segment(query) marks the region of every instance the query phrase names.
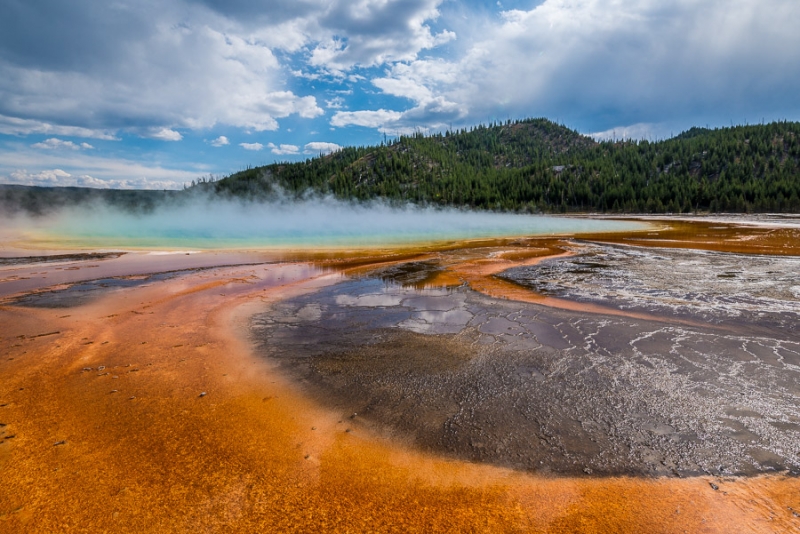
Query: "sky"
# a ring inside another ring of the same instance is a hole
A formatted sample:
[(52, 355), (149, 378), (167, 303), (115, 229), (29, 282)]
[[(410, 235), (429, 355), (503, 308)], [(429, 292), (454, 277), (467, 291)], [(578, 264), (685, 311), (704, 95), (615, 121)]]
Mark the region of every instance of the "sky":
[(201, 176), (221, 177), (245, 168), (280, 161), (299, 161), (351, 145), (370, 145), (416, 131), (428, 133), (511, 119), (546, 117), (590, 136), (657, 140), (667, 138), (693, 126), (714, 127), (800, 119), (800, 7), (798, 0), (123, 0), (0, 0), (0, 183), (126, 188), (176, 189)]

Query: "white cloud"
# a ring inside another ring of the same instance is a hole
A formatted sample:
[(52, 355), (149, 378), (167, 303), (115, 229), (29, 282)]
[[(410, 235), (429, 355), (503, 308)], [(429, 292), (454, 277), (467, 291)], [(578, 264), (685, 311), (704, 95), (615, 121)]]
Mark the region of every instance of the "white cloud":
[(323, 68), (330, 72), (342, 74), (356, 66), (367, 67), (400, 61), (409, 61), (415, 59), (420, 51), (433, 48), (455, 39), (455, 34), (447, 29), (435, 35), (426, 22), (436, 20), (440, 14), (437, 8), (443, 0), (361, 0), (357, 2), (339, 0), (331, 2), (328, 9), (318, 22), (320, 27), (330, 32), (313, 50), (309, 61), (310, 65)]
[(24, 170), (15, 171), (11, 173), (10, 180), (6, 183), (12, 183), (21, 185), (44, 186), (72, 186), (102, 188), (111, 188), (110, 183), (105, 181), (96, 179), (89, 175), (84, 175), (76, 176), (60, 169), (49, 169), (34, 173), (30, 173)]
[(342, 147), (336, 143), (328, 142), (308, 142), (304, 147), (304, 153), (309, 154), (328, 154), (340, 150)]
[(660, 123), (638, 123), (630, 125), (620, 125), (603, 131), (586, 134), (599, 141), (612, 140), (646, 140), (655, 141), (670, 138), (682, 131), (681, 126), (676, 124)]
[[(141, 188), (172, 189), (182, 187), (183, 183), (190, 181), (198, 176), (199, 172), (168, 168), (157, 165), (147, 165), (127, 159), (109, 158), (74, 150), (37, 150), (22, 146), (13, 146), (6, 148), (0, 148), (0, 183), (19, 183), (25, 185), (76, 185), (96, 187), (105, 187), (103, 183), (115, 188)], [(89, 178), (102, 182), (93, 183)]]
[[(797, 63), (794, 51), (800, 47), (800, 36), (794, 29), (800, 21), (800, 5), (791, 0), (774, 0), (757, 4), (742, 1), (726, 2), (703, 2), (683, 1), (666, 4), (655, 0), (640, 0), (608, 5), (587, 1), (572, 3), (550, 0), (537, 9), (512, 16), (497, 30), (506, 37), (496, 49), (491, 42), (485, 43), (490, 57), (499, 54), (500, 60), (476, 86), (479, 91), (490, 91), (497, 102), (510, 101), (516, 107), (535, 105), (552, 116), (610, 114), (617, 123), (656, 122), (673, 119), (678, 115), (696, 120), (711, 110), (724, 116), (752, 106), (747, 100), (755, 98), (766, 104), (783, 94), (800, 90), (800, 76), (786, 76), (786, 69)], [(527, 68), (519, 68), (532, 53)], [(500, 84), (504, 78), (516, 83)]]
[(72, 150), (91, 149), (95, 148), (91, 145), (84, 142), (77, 144), (71, 141), (66, 141), (56, 138), (49, 138), (42, 142), (31, 145), (33, 148), (46, 149), (67, 149)]
[[(286, 98), (285, 108), (280, 111), (284, 115), (276, 114), (278, 116), (287, 116), (290, 114), (295, 113), (303, 118), (314, 118), (324, 114), (324, 111), (317, 105), (315, 97), (309, 96), (299, 98), (294, 96), (291, 92), (283, 92)], [(275, 92), (273, 97), (278, 94)]]
[(373, 80), (373, 84), (382, 90), (386, 94), (408, 98), (417, 102), (429, 101), (433, 99), (433, 94), (431, 90), (418, 82), (405, 77), (403, 78), (381, 78)]
[[(630, 125), (633, 137), (636, 124), (723, 124), (763, 118), (800, 118), (800, 78), (795, 51), (800, 49), (800, 34), (794, 30), (800, 22), (800, 4), (793, 0), (767, 0), (758, 4), (744, 0), (728, 2), (681, 0), (666, 3), (659, 0), (546, 0), (532, 9), (503, 11), (499, 19), (480, 18), (479, 24), (458, 26), (460, 48), (457, 54), (448, 58), (427, 57), (395, 63), (371, 83), (386, 94), (410, 99), (413, 103), (394, 124), (405, 127), (414, 124), (435, 128), (450, 114), (454, 122), (471, 123), (511, 117), (546, 116), (589, 131), (612, 129), (617, 125)], [(354, 122), (344, 115), (337, 122)], [(439, 97), (439, 105), (429, 104)]]
[(381, 109), (373, 111), (368, 110), (336, 112), (331, 119), (331, 125), (337, 127), (342, 127), (352, 125), (376, 128), (397, 120), (402, 116), (402, 112)]
[(295, 155), (299, 154), (299, 147), (295, 145), (287, 144), (281, 144), (278, 146), (270, 142), (267, 146), (270, 148), (272, 153), (278, 155)]
[(325, 101), (327, 108), (332, 109), (341, 109), (345, 106), (345, 101), (343, 97), (337, 96)]
[(319, 80), (323, 78), (323, 74), (317, 73), (306, 72), (299, 70), (290, 70), (291, 74), (296, 77), (311, 80)]
[(102, 189), (181, 189), (182, 184), (172, 181), (150, 180), (143, 177), (129, 179), (109, 180), (98, 179), (86, 174), (82, 175), (73, 175), (61, 169), (49, 169), (31, 173), (24, 170), (13, 171), (8, 178), (0, 175), (0, 182), (10, 184), (49, 187), (84, 187)]
[(372, 111), (367, 110), (337, 113), (332, 117), (331, 124), (335, 126), (357, 125), (376, 128), (382, 132), (395, 135), (412, 133), (416, 131), (426, 132), (432, 130), (441, 129), (455, 122), (462, 121), (468, 114), (468, 106), (452, 101), (438, 93), (445, 93), (455, 85), (460, 75), (457, 65), (438, 59), (427, 59), (413, 62), (409, 64), (401, 63), (395, 64), (385, 77), (372, 79), (373, 84), (387, 94), (410, 99), (416, 105), (402, 112), (382, 110)]
[(432, 99), (434, 94), (440, 93), (464, 80), (460, 80), (462, 66), (457, 63), (438, 58), (427, 58), (408, 63), (398, 63), (392, 66), (385, 77), (372, 79), (372, 83), (387, 93), (421, 102)]
[[(157, 16), (147, 4), (123, 2), (99, 6), (92, 2), (76, 2), (65, 20), (29, 20), (25, 30), (0, 37), (0, 50), (5, 49), (0, 65), (0, 132), (27, 134), (38, 133), (113, 137), (113, 132), (129, 131), (167, 140), (178, 140), (178, 129), (200, 129), (222, 124), (259, 131), (278, 129), (277, 119), (296, 114), (304, 118), (313, 118), (323, 113), (313, 96), (296, 95), (286, 90), (280, 63), (263, 39), (255, 37), (237, 22), (185, 0), (168, 0), (161, 4)], [(63, 45), (72, 18), (82, 39)], [(22, 17), (39, 10), (17, 11), (16, 16)], [(269, 33), (271, 24), (255, 33)], [(23, 48), (26, 42), (36, 47)]]
[(395, 135), (407, 135), (417, 132), (425, 132), (442, 129), (452, 123), (463, 119), (467, 111), (460, 105), (440, 97), (435, 97), (403, 112), (389, 111), (382, 109), (374, 111), (365, 110), (350, 112), (338, 112), (331, 118), (331, 125), (338, 127), (354, 125), (375, 128), (380, 132)]
[(23, 119), (8, 116), (0, 114), (0, 134), (11, 135), (31, 135), (36, 134), (69, 136), (73, 137), (92, 138), (106, 140), (119, 140), (110, 130), (103, 130), (69, 126), (60, 126), (37, 120)]
[(220, 147), (225, 146), (230, 144), (229, 139), (225, 136), (220, 136), (210, 142), (212, 146), (216, 147)]
[(174, 130), (167, 128), (154, 128), (147, 131), (144, 135), (149, 138), (166, 141), (179, 141), (183, 139), (183, 136), (178, 132)]
[(260, 143), (240, 143), (239, 145), (246, 150), (253, 151), (259, 151), (263, 149), (264, 147), (265, 146)]
[[(254, 131), (277, 130), (279, 119), (294, 115), (308, 120), (325, 114), (313, 95), (299, 95), (287, 89), (285, 73), (309, 70), (309, 76), (318, 77), (321, 71), (347, 77), (354, 84), (366, 79), (351, 69), (414, 60), (421, 50), (432, 49), (455, 38), (451, 31), (432, 32), (430, 23), (438, 18), (441, 0), (308, 0), (262, 6), (206, 0), (164, 0), (155, 14), (149, 5), (124, 0), (100, 6), (87, 0), (77, 0), (63, 17), (43, 18), (38, 10), (15, 10), (13, 23), (0, 39), (0, 133), (27, 135), (32, 133), (112, 139), (122, 131), (173, 142), (182, 139), (180, 131), (210, 128), (220, 124)], [(306, 52), (306, 65), (282, 65), (274, 51)], [(328, 106), (334, 110), (344, 107), (341, 101), (332, 98)], [(80, 40), (70, 38), (76, 29), (80, 32)]]

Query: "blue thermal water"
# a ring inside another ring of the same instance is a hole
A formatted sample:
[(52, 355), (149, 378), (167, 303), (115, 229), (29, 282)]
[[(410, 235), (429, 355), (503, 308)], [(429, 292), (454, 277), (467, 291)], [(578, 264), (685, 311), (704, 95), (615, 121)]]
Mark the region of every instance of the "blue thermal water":
[(534, 236), (606, 231), (623, 231), (645, 228), (639, 223), (582, 218), (570, 218), (412, 207), (392, 207), (378, 203), (358, 205), (327, 199), (287, 203), (268, 203), (202, 202), (159, 209), (149, 214), (138, 214), (116, 211), (102, 205), (91, 209), (69, 210), (38, 221), (33, 239), (41, 243), (56, 242), (63, 246), (160, 248), (228, 248), (257, 247), (318, 248), (366, 247), (511, 236)]

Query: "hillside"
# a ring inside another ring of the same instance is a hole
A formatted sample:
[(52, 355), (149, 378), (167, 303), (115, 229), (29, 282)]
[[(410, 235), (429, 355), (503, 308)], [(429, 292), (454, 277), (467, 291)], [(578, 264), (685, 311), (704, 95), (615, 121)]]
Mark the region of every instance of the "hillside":
[(96, 202), (105, 204), (112, 207), (130, 211), (149, 211), (161, 202), (178, 197), (181, 193), (177, 191), (145, 190), (129, 190), (99, 189), (80, 187), (43, 187), (0, 184), (0, 213), (10, 213), (23, 212), (35, 215), (41, 215), (53, 210), (65, 207), (91, 204)]
[(694, 128), (671, 139), (657, 142), (599, 142), (544, 119), (529, 119), (440, 134), (404, 136), (388, 144), (372, 147), (345, 148), (332, 154), (297, 163), (283, 163), (248, 169), (216, 182), (197, 185), (201, 188), (232, 196), (268, 196), (276, 185), (288, 193), (301, 194), (309, 190), (348, 199), (383, 198), (387, 200), (491, 209), (539, 212), (603, 211), (651, 213), (701, 211), (750, 212), (800, 212), (800, 123), (787, 122), (717, 129)]

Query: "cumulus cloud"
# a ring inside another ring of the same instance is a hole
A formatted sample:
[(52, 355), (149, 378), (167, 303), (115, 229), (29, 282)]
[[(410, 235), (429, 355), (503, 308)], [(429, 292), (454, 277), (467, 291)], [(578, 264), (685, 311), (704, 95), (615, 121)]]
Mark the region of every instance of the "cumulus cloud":
[(456, 62), (446, 60), (439, 58), (426, 58), (408, 63), (397, 63), (389, 69), (384, 77), (379, 77), (372, 80), (373, 85), (379, 88), (385, 93), (419, 102), (428, 101), (448, 90), (458, 83), (465, 82), (461, 78), (463, 66)]
[(677, 123), (637, 123), (630, 125), (621, 125), (598, 132), (594, 132), (587, 134), (599, 141), (616, 140), (646, 140), (655, 141), (670, 138), (684, 130), (686, 125), (681, 125)]
[(340, 150), (342, 147), (336, 143), (328, 142), (308, 142), (304, 147), (304, 154), (328, 154)]
[[(23, 8), (22, 4), (9, 6), (0, 23), (0, 113), (9, 120), (0, 120), (0, 130), (28, 133), (38, 130), (63, 135), (77, 135), (80, 130), (90, 137), (106, 132), (152, 130), (163, 139), (177, 140), (177, 128), (198, 129), (223, 124), (260, 131), (278, 129), (277, 119), (294, 114), (310, 119), (323, 113), (313, 96), (296, 95), (285, 89), (280, 64), (269, 45), (238, 23), (189, 0), (167, 0), (160, 4), (157, 16), (149, 5), (128, 1), (99, 5), (88, 0), (78, 1), (68, 9), (54, 0)], [(269, 25), (261, 30), (275, 30)]]
[(244, 143), (244, 142), (239, 144), (240, 146), (246, 150), (253, 151), (261, 151), (264, 147), (264, 145), (260, 143)]
[(352, 112), (348, 111), (340, 112), (336, 112), (331, 119), (331, 125), (338, 127), (342, 127), (352, 125), (374, 128), (379, 128), (386, 124), (397, 120), (402, 116), (402, 112), (382, 109), (373, 111), (365, 110)]
[(295, 145), (288, 144), (284, 144), (276, 145), (270, 142), (267, 146), (270, 148), (272, 153), (276, 155), (295, 155), (299, 154), (299, 147)]
[(282, 92), (275, 92), (268, 95), (270, 101), (262, 103), (265, 108), (270, 110), (275, 116), (284, 117), (294, 113), (303, 118), (314, 118), (325, 113), (317, 104), (315, 97), (310, 96), (304, 97), (296, 97), (293, 93), (286, 91)]
[(447, 29), (435, 35), (427, 22), (435, 20), (440, 16), (438, 9), (443, 0), (361, 0), (357, 2), (338, 0), (329, 3), (328, 9), (317, 23), (321, 28), (330, 32), (329, 38), (322, 39), (312, 52), (309, 64), (336, 73), (347, 71), (355, 66), (367, 67), (400, 61), (409, 61), (415, 59), (420, 51), (433, 48), (456, 38), (455, 34)]
[[(34, 133), (112, 139), (126, 132), (166, 141), (180, 141), (184, 131), (227, 125), (251, 131), (278, 130), (280, 119), (293, 115), (309, 120), (325, 114), (313, 95), (299, 95), (286, 87), (285, 71), (301, 71), (279, 60), (275, 50), (305, 53), (305, 67), (313, 79), (330, 72), (357, 84), (367, 79), (354, 69), (414, 60), (419, 53), (454, 39), (454, 34), (446, 30), (434, 32), (430, 25), (440, 17), (438, 9), (443, 0), (309, 0), (268, 4), (206, 0), (164, 0), (156, 14), (148, 5), (127, 0), (99, 6), (88, 0), (77, 0), (68, 8), (54, 0), (45, 0), (34, 5), (11, 4), (0, 22), (0, 133), (27, 135)], [(326, 102), (330, 110), (347, 107), (340, 96)]]
[(11, 135), (31, 135), (35, 134), (54, 135), (58, 135), (106, 140), (119, 140), (116, 136), (108, 130), (84, 128), (80, 127), (57, 125), (42, 121), (8, 116), (0, 114), (0, 134)]
[(78, 144), (71, 141), (66, 141), (56, 138), (49, 138), (44, 141), (30, 145), (34, 148), (47, 149), (67, 149), (71, 150), (92, 149), (95, 147), (85, 142)]
[(325, 100), (326, 107), (330, 109), (339, 109), (343, 108), (345, 103), (344, 98), (340, 97), (341, 96), (336, 96), (329, 100)]
[(416, 106), (403, 112), (391, 111), (382, 109), (374, 111), (365, 110), (350, 112), (337, 112), (330, 121), (333, 126), (341, 127), (353, 125), (375, 128), (382, 133), (397, 135), (407, 135), (418, 131), (425, 132), (443, 128), (447, 125), (460, 120), (466, 116), (466, 109), (457, 103), (451, 102), (442, 97), (435, 97), (429, 100), (421, 102)]
[[(546, 116), (589, 131), (602, 131), (629, 126), (631, 135), (648, 135), (631, 126), (645, 123), (662, 133), (666, 123), (687, 125), (709, 122), (720, 124), (758, 120), (765, 115), (774, 119), (799, 116), (800, 105), (795, 96), (800, 90), (800, 76), (794, 51), (800, 48), (800, 34), (794, 30), (800, 22), (800, 4), (792, 0), (769, 0), (757, 4), (741, 0), (732, 2), (698, 1), (622, 0), (614, 2), (591, 0), (545, 0), (529, 10), (505, 10), (498, 19), (482, 19), (479, 26), (459, 28), (459, 54), (445, 58), (426, 57), (392, 64), (383, 74), (370, 81), (385, 94), (409, 99), (411, 103), (391, 125), (388, 121), (371, 121), (374, 128), (421, 126), (435, 128), (446, 122), (473, 123), (495, 118)], [(331, 125), (366, 123), (361, 117), (378, 117), (378, 112), (366, 111), (334, 116)]]
[(154, 139), (166, 141), (179, 141), (183, 139), (183, 136), (178, 132), (174, 130), (167, 128), (154, 128), (149, 130), (145, 134), (145, 136)]
[(380, 78), (373, 80), (373, 84), (379, 88), (385, 93), (390, 95), (404, 97), (418, 102), (429, 101), (433, 99), (433, 91), (417, 80), (413, 80), (407, 77), (397, 77), (395, 78)]
[(230, 144), (229, 139), (225, 136), (220, 136), (210, 142), (212, 146), (216, 147), (220, 147), (225, 146)]
[(46, 187), (84, 187), (102, 189), (178, 189), (182, 185), (172, 181), (150, 180), (144, 177), (127, 179), (107, 180), (99, 179), (86, 174), (80, 175), (75, 175), (60, 169), (50, 169), (37, 172), (28, 172), (24, 170), (13, 171), (8, 177), (0, 175), (0, 183)]
[[(46, 150), (29, 148), (24, 146), (13, 146), (7, 149), (0, 148), (0, 182), (27, 185), (37, 185), (103, 187), (128, 188), (140, 188), (174, 189), (204, 173), (199, 168), (194, 171), (168, 168), (157, 165), (149, 165), (127, 159), (104, 157), (81, 150)], [(98, 179), (101, 183), (91, 181)]]
[(96, 179), (89, 175), (75, 176), (61, 169), (50, 169), (34, 173), (30, 173), (24, 170), (15, 171), (11, 173), (10, 180), (6, 183), (12, 183), (21, 185), (44, 186), (72, 186), (102, 188), (109, 188), (111, 184), (105, 181)]
[(426, 59), (407, 63), (396, 63), (384, 76), (373, 79), (372, 84), (382, 90), (383, 93), (411, 100), (414, 106), (400, 112), (382, 109), (374, 111), (366, 110), (347, 112), (337, 112), (330, 121), (333, 126), (357, 125), (376, 128), (381, 132), (397, 134), (406, 134), (416, 131), (427, 131), (441, 129), (450, 124), (462, 121), (468, 116), (469, 109), (467, 104), (451, 100), (446, 96), (459, 82), (459, 65), (439, 59)]
[[(437, 33), (431, 30), (430, 23), (440, 18), (439, 7), (444, 0), (297, 0), (293, 2), (270, 2), (267, 6), (257, 2), (209, 0), (199, 0), (207, 7), (230, 22), (234, 22), (241, 32), (268, 47), (294, 52), (305, 50), (310, 53), (309, 67), (317, 67), (329, 72), (342, 73), (356, 67), (368, 67), (396, 61), (404, 61), (416, 58), (420, 51), (433, 48), (454, 39), (456, 34), (446, 29)], [(294, 74), (318, 80), (319, 74), (293, 69)]]

